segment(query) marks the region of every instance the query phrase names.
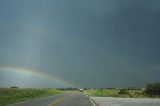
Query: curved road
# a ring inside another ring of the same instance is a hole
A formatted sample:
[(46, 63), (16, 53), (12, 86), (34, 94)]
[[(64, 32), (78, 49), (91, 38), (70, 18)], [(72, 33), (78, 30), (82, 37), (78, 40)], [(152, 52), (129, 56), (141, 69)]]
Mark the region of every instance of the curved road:
[(32, 100), (30, 101), (23, 102), (10, 105), (7, 106), (94, 106), (91, 102), (89, 98), (83, 93), (79, 92), (71, 92), (73, 93), (68, 93), (57, 95), (44, 98)]

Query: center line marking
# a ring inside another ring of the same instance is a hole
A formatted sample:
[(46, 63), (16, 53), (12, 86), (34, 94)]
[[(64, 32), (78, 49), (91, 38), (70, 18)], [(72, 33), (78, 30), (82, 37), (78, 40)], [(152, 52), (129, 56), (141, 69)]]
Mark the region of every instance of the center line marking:
[(61, 98), (49, 104), (48, 105), (48, 106), (52, 106), (56, 104), (61, 102), (70, 96), (72, 95), (68, 95), (66, 96)]

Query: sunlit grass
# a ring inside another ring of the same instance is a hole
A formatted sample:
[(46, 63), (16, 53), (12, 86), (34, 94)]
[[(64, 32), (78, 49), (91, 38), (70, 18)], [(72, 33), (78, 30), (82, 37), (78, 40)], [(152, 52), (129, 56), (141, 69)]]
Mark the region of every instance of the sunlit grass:
[(107, 96), (116, 96), (118, 94), (118, 90), (105, 90), (99, 89), (97, 90), (87, 90), (87, 93), (92, 96), (102, 96), (100, 97)]
[(1, 88), (0, 91), (0, 106), (4, 106), (8, 104), (16, 103), (17, 102), (24, 101), (36, 98), (40, 98), (42, 97), (54, 95), (62, 93), (62, 91), (53, 89), (26, 89), (10, 88)]

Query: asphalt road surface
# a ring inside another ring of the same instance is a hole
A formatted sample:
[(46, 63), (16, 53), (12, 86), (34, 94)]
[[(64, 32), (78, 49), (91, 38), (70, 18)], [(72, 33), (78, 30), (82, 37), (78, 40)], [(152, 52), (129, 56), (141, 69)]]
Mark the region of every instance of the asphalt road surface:
[(68, 93), (57, 95), (44, 98), (32, 100), (24, 102), (14, 104), (10, 105), (7, 106), (94, 106), (91, 102), (90, 100), (84, 93), (80, 92), (71, 92), (73, 93)]
[(106, 97), (91, 97), (93, 100), (99, 104), (99, 106), (160, 106), (160, 99), (154, 99), (140, 98), (142, 99), (134, 98), (120, 98)]

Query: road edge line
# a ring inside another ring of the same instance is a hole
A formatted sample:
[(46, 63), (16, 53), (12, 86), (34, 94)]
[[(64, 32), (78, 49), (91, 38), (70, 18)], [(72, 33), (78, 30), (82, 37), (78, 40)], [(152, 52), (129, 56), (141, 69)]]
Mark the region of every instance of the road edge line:
[(89, 95), (85, 92), (86, 93), (84, 93), (87, 98), (89, 98), (89, 99), (93, 106), (100, 106), (94, 103), (94, 102)]
[(90, 101), (93, 105), (93, 106), (97, 106), (96, 105), (91, 98), (89, 99)]

